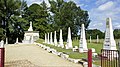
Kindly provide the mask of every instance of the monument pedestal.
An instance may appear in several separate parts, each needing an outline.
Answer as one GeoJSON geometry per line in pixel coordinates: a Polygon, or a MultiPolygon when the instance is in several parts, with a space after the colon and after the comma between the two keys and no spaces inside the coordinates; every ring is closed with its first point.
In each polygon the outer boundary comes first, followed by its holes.
{"type": "Polygon", "coordinates": [[[35,43],[33,42],[39,39],[39,31],[25,31],[23,43],[28,44],[30,44],[35,43]]]}
{"type": "Polygon", "coordinates": [[[23,43],[28,44],[33,44],[34,42],[35,41],[39,39],[39,31],[33,31],[32,24],[32,22],[30,22],[30,26],[28,30],[29,31],[25,31],[23,43]]]}

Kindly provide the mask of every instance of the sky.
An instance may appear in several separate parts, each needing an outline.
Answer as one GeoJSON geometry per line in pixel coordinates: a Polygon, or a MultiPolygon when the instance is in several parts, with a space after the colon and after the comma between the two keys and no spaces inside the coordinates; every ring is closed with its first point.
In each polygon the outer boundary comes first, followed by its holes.
{"type": "MultiPolygon", "coordinates": [[[[105,31],[106,23],[106,18],[110,17],[112,20],[113,29],[120,29],[120,20],[119,22],[120,18],[120,7],[119,3],[120,5],[120,0],[63,0],[67,2],[70,1],[72,1],[76,3],[78,7],[79,5],[81,8],[82,9],[88,11],[89,17],[89,18],[91,21],[89,26],[88,29],[98,29],[104,32],[105,31]]],[[[40,4],[43,0],[26,0],[28,5],[28,6],[32,4],[32,3],[36,3],[40,4]]],[[[47,4],[48,8],[50,6],[49,2],[47,1],[49,0],[44,0],[47,4]]]]}

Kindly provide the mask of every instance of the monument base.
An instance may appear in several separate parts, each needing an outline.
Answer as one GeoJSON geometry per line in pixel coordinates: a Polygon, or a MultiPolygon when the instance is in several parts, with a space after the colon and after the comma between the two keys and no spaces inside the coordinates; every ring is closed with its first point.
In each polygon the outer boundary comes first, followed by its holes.
{"type": "Polygon", "coordinates": [[[33,42],[39,39],[39,31],[25,31],[24,38],[24,40],[22,42],[26,44],[30,44],[35,43],[33,42]]]}
{"type": "Polygon", "coordinates": [[[79,52],[81,53],[88,52],[88,49],[79,48],[79,52]]]}

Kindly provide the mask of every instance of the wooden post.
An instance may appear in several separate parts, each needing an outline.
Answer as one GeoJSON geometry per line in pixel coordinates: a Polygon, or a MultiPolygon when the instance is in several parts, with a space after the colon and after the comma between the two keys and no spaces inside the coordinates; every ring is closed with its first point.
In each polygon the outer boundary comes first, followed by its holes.
{"type": "Polygon", "coordinates": [[[4,61],[5,55],[4,57],[5,54],[4,43],[3,39],[0,43],[0,67],[4,67],[4,61]]]}
{"type": "Polygon", "coordinates": [[[92,67],[92,50],[90,48],[88,51],[88,67],[92,67]]]}
{"type": "Polygon", "coordinates": [[[5,55],[4,57],[5,51],[5,49],[4,48],[0,48],[0,67],[4,67],[4,59],[5,55]]]}

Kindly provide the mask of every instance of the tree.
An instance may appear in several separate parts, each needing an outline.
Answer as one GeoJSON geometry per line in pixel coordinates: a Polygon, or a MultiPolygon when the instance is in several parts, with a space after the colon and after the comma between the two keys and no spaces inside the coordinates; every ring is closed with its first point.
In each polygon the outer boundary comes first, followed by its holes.
{"type": "Polygon", "coordinates": [[[54,31],[55,29],[58,33],[60,29],[62,29],[64,34],[63,35],[64,40],[66,40],[67,36],[67,33],[66,33],[68,29],[68,27],[71,27],[72,33],[72,37],[76,37],[81,27],[81,24],[84,23],[86,28],[87,28],[90,22],[89,17],[87,11],[82,10],[79,6],[78,8],[75,3],[71,1],[67,2],[64,2],[64,0],[59,0],[53,1],[55,0],[49,0],[50,5],[51,5],[50,9],[50,13],[51,11],[53,15],[52,14],[53,21],[52,25],[53,24],[54,31]]]}
{"type": "Polygon", "coordinates": [[[114,29],[114,35],[115,39],[120,39],[120,29],[114,29]]]}
{"type": "Polygon", "coordinates": [[[96,39],[97,37],[97,35],[99,35],[99,39],[104,39],[104,33],[97,29],[92,29],[94,30],[86,30],[86,36],[88,40],[90,37],[90,35],[92,39],[96,39]]]}
{"type": "MultiPolygon", "coordinates": [[[[33,28],[35,31],[39,31],[41,39],[42,38],[44,38],[44,33],[48,31],[49,27],[48,29],[48,22],[49,24],[48,19],[48,15],[50,14],[48,14],[46,5],[44,1],[43,2],[43,3],[39,5],[40,4],[35,4],[35,3],[29,6],[25,13],[24,17],[27,21],[28,19],[28,22],[32,21],[33,23],[33,28]]],[[[28,23],[28,25],[29,25],[29,24],[28,23]]]]}
{"type": "MultiPolygon", "coordinates": [[[[12,17],[15,16],[19,16],[20,14],[20,10],[24,8],[26,3],[24,0],[0,0],[0,17],[1,21],[0,22],[1,22],[1,26],[4,30],[4,34],[7,38],[8,36],[8,41],[10,42],[14,40],[15,39],[11,40],[9,40],[13,38],[11,38],[12,34],[12,31],[16,29],[14,29],[12,28],[14,24],[13,24],[12,20],[13,22],[12,17]],[[24,4],[24,6],[20,6],[23,4],[24,4]]],[[[15,33],[16,33],[16,32],[15,31],[15,33]]],[[[13,35],[13,37],[14,37],[14,36],[13,35]]]]}

